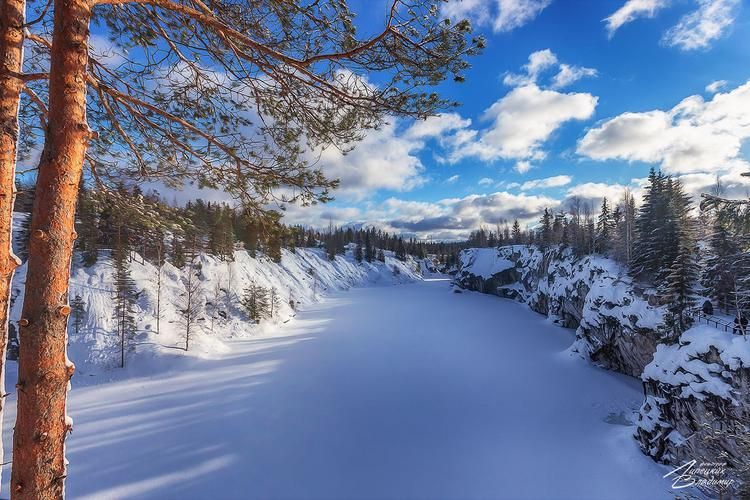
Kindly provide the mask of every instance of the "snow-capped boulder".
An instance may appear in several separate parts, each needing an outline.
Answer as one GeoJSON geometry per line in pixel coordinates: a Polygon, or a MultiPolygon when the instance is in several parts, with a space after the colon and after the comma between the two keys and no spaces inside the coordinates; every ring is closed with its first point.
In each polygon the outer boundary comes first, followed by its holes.
{"type": "Polygon", "coordinates": [[[468,289],[492,294],[526,303],[532,310],[547,316],[560,325],[576,329],[577,339],[572,349],[605,367],[638,377],[651,360],[660,336],[658,329],[663,320],[663,309],[649,304],[648,296],[635,286],[623,267],[610,259],[595,256],[575,257],[569,250],[555,247],[543,252],[536,247],[516,245],[498,248],[467,249],[460,254],[460,267],[455,279],[456,285],[468,289]]]}
{"type": "Polygon", "coordinates": [[[716,421],[721,420],[723,427],[732,422],[744,422],[750,412],[750,339],[719,330],[707,325],[696,325],[683,333],[674,345],[658,345],[652,362],[647,365],[642,375],[647,398],[640,411],[636,436],[644,452],[665,463],[680,463],[693,459],[710,462],[720,461],[716,450],[725,449],[736,461],[750,463],[750,451],[740,449],[734,439],[724,436],[718,439],[707,439],[709,428],[716,428],[716,421]]]}

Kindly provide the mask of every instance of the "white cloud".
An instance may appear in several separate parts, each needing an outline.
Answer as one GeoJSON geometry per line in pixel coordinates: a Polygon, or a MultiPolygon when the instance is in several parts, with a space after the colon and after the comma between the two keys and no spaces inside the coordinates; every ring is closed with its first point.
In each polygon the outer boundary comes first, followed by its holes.
{"type": "Polygon", "coordinates": [[[569,204],[571,199],[576,198],[586,201],[597,207],[601,204],[601,200],[606,197],[612,203],[617,203],[621,200],[626,189],[630,189],[636,200],[640,199],[642,189],[638,186],[627,186],[616,183],[613,184],[589,182],[573,186],[566,191],[566,204],[569,204]]]}
{"type": "Polygon", "coordinates": [[[550,0],[497,0],[499,12],[493,24],[493,29],[497,32],[501,32],[510,31],[525,24],[533,19],[552,2],[550,0]]]}
{"type": "Polygon", "coordinates": [[[548,70],[557,67],[558,71],[551,82],[551,87],[558,89],[567,86],[584,77],[592,77],[597,76],[598,72],[594,69],[562,63],[559,63],[557,55],[549,49],[543,49],[529,54],[528,61],[522,68],[523,72],[518,74],[509,72],[504,75],[503,83],[509,86],[521,86],[533,83],[537,83],[541,75],[548,70]]]}
{"type": "Polygon", "coordinates": [[[612,37],[617,30],[624,25],[637,19],[643,17],[653,18],[657,12],[667,6],[671,0],[628,0],[624,5],[604,20],[609,36],[612,37]]]}
{"type": "Polygon", "coordinates": [[[565,64],[561,64],[559,72],[553,79],[552,88],[562,88],[571,84],[585,77],[595,77],[598,73],[596,69],[565,64]]]}
{"type": "Polygon", "coordinates": [[[483,178],[478,181],[478,185],[482,186],[486,186],[494,184],[495,181],[491,178],[486,177],[484,178],[483,178]]]}
{"type": "Polygon", "coordinates": [[[725,93],[716,93],[709,102],[697,95],[690,96],[671,109],[634,113],[628,112],[607,120],[592,129],[578,142],[577,152],[595,160],[617,159],[659,164],[665,172],[677,174],[726,171],[746,162],[741,155],[742,142],[750,137],[750,82],[725,93]]]}
{"type": "Polygon", "coordinates": [[[555,176],[527,181],[521,185],[521,190],[526,191],[536,189],[545,189],[564,186],[570,184],[572,181],[572,177],[567,175],[559,175],[555,176]]]}
{"type": "Polygon", "coordinates": [[[326,176],[333,179],[341,179],[340,188],[333,194],[347,199],[362,200],[378,190],[408,191],[425,184],[428,180],[424,174],[425,168],[417,154],[426,147],[426,142],[430,140],[442,141],[445,136],[463,130],[471,124],[470,120],[462,119],[458,114],[449,113],[414,122],[409,127],[404,129],[400,120],[393,118],[379,129],[367,131],[363,140],[355,144],[353,150],[345,153],[333,146],[323,150],[319,157],[311,155],[326,176]]]}
{"type": "Polygon", "coordinates": [[[728,85],[728,81],[724,80],[717,80],[712,82],[705,87],[705,91],[712,94],[716,93],[724,88],[728,85]]]}
{"type": "Polygon", "coordinates": [[[399,134],[395,120],[376,130],[368,131],[363,140],[356,144],[352,151],[345,153],[334,147],[327,148],[320,155],[318,165],[327,177],[341,180],[340,189],[334,194],[351,199],[363,199],[374,191],[381,189],[400,191],[408,191],[425,183],[424,167],[416,154],[425,146],[423,141],[408,138],[399,134]]]}
{"type": "Polygon", "coordinates": [[[523,174],[534,168],[532,164],[528,161],[522,160],[516,163],[514,167],[514,170],[520,174],[523,174]]]}
{"type": "Polygon", "coordinates": [[[561,93],[556,91],[540,89],[536,84],[529,84],[514,89],[491,106],[485,113],[485,119],[491,120],[492,124],[481,133],[473,131],[454,137],[453,143],[454,149],[450,156],[450,161],[457,161],[466,157],[477,157],[485,162],[499,159],[513,159],[526,160],[543,158],[546,154],[541,147],[555,131],[568,121],[588,119],[592,116],[599,98],[587,93],[561,93]]]}
{"type": "Polygon", "coordinates": [[[453,19],[469,18],[481,26],[491,26],[494,32],[507,32],[522,26],[536,18],[539,14],[543,10],[550,4],[552,0],[450,0],[442,9],[444,16],[453,19]]]}
{"type": "Polygon", "coordinates": [[[734,22],[741,0],[698,0],[699,8],[681,18],[677,25],[666,32],[663,39],[666,44],[677,47],[683,50],[693,50],[706,48],[715,40],[721,37],[734,22]]]}
{"type": "Polygon", "coordinates": [[[453,184],[457,182],[459,180],[460,176],[456,174],[448,178],[444,181],[447,184],[453,184]]]}

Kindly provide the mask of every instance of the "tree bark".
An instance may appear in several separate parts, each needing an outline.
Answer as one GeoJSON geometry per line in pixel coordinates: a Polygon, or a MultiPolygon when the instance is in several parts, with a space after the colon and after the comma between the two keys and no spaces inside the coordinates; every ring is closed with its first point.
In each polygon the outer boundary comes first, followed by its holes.
{"type": "MultiPolygon", "coordinates": [[[[0,236],[0,392],[4,393],[0,400],[0,436],[2,432],[2,425],[5,396],[5,369],[8,338],[8,318],[12,278],[19,261],[12,251],[12,220],[15,195],[15,175],[17,155],[18,125],[18,116],[21,92],[23,84],[20,78],[23,61],[23,26],[25,18],[25,0],[4,0],[0,5],[0,236]]],[[[4,462],[2,442],[0,442],[0,463],[4,462]]]]}
{"type": "Polygon", "coordinates": [[[18,407],[13,443],[14,454],[11,483],[12,499],[63,499],[65,474],[64,441],[72,425],[66,414],[67,387],[74,368],[66,354],[70,265],[75,237],[74,226],[76,202],[85,154],[90,134],[86,119],[86,74],[90,16],[89,3],[82,0],[57,0],[54,4],[54,21],[49,77],[49,125],[39,166],[32,220],[28,268],[20,333],[18,407]]]}

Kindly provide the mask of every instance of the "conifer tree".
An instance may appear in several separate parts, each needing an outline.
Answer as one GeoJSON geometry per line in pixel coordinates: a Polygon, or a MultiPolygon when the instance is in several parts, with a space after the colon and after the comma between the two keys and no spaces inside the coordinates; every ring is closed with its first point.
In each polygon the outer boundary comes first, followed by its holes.
{"type": "Polygon", "coordinates": [[[178,305],[178,309],[181,325],[184,329],[185,351],[189,351],[190,343],[194,336],[198,325],[199,316],[201,311],[200,302],[202,294],[202,288],[199,279],[200,267],[197,261],[197,252],[194,246],[182,280],[185,291],[181,295],[178,305]]]}
{"type": "Polygon", "coordinates": [[[78,335],[80,333],[83,322],[85,318],[86,311],[85,308],[85,304],[81,296],[77,294],[74,299],[71,303],[71,313],[73,321],[74,329],[75,334],[78,335]]]}
{"type": "Polygon", "coordinates": [[[639,276],[653,279],[658,271],[662,260],[660,244],[663,240],[663,224],[666,214],[666,203],[664,190],[665,178],[660,172],[658,173],[652,168],[649,173],[648,180],[643,197],[643,202],[639,210],[635,223],[637,237],[633,246],[632,258],[630,264],[631,273],[635,276],[639,276]]]}
{"type": "Polygon", "coordinates": [[[597,222],[596,231],[596,250],[600,253],[605,253],[610,249],[612,241],[612,235],[615,223],[606,197],[603,198],[597,222]]]}
{"type": "Polygon", "coordinates": [[[729,231],[724,222],[716,217],[713,226],[713,231],[710,237],[710,254],[706,261],[702,277],[702,284],[707,290],[710,297],[727,313],[734,304],[733,295],[735,290],[736,272],[738,268],[737,261],[740,256],[741,251],[738,240],[730,235],[729,231]]]}
{"type": "Polygon", "coordinates": [[[552,243],[552,239],[553,235],[552,230],[552,215],[546,207],[543,212],[542,216],[540,220],[540,234],[541,238],[540,243],[540,247],[544,249],[548,248],[552,243]]]}
{"type": "Polygon", "coordinates": [[[266,319],[270,310],[268,291],[263,287],[255,284],[255,282],[252,282],[249,287],[245,289],[242,304],[247,314],[251,321],[258,323],[263,319],[266,319]]]}
{"type": "Polygon", "coordinates": [[[375,258],[375,247],[374,249],[371,239],[370,232],[369,230],[365,232],[365,248],[364,257],[366,261],[372,263],[375,258]]]}
{"type": "Polygon", "coordinates": [[[511,238],[512,236],[512,241],[514,245],[522,244],[522,234],[521,230],[520,225],[516,218],[513,223],[511,238]]]}
{"type": "Polygon", "coordinates": [[[136,333],[135,314],[134,307],[138,294],[135,287],[135,283],[131,276],[129,266],[129,257],[130,250],[125,240],[118,238],[117,246],[113,249],[112,257],[114,268],[114,307],[113,316],[115,320],[120,350],[120,367],[124,369],[126,354],[131,348],[131,342],[136,333]]]}

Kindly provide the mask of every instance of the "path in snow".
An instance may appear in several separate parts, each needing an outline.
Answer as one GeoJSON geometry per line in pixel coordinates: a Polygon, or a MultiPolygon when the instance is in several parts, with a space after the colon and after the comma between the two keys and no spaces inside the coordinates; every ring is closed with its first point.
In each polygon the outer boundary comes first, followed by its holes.
{"type": "Polygon", "coordinates": [[[68,406],[77,426],[68,443],[69,473],[67,498],[197,498],[278,497],[565,498],[668,498],[668,487],[662,469],[639,452],[628,427],[617,423],[643,400],[639,381],[589,366],[563,352],[572,341],[572,332],[552,325],[519,304],[476,293],[452,294],[445,280],[403,286],[354,289],[310,308],[281,330],[277,337],[233,342],[233,355],[219,360],[185,362],[180,371],[148,378],[74,388],[68,406]]]}

